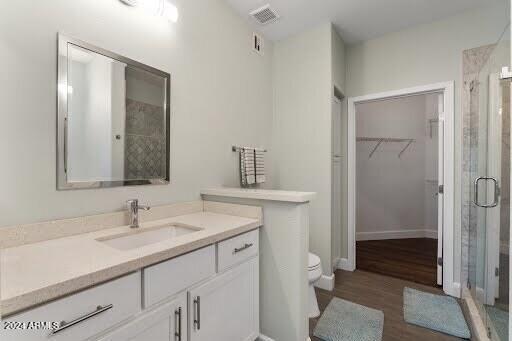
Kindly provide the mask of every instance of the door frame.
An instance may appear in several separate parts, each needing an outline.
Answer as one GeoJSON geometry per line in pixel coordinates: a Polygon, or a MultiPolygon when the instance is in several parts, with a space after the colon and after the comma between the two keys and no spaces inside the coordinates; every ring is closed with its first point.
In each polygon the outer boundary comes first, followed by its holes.
{"type": "Polygon", "coordinates": [[[344,202],[342,193],[343,179],[342,173],[344,173],[342,160],[343,156],[342,127],[343,104],[341,99],[333,93],[332,100],[332,142],[331,165],[332,191],[331,200],[333,207],[331,211],[331,256],[333,267],[336,268],[338,263],[341,258],[342,248],[343,210],[343,206],[344,202]],[[338,191],[336,192],[335,184],[336,178],[338,178],[339,184],[338,191]],[[339,174],[335,174],[335,167],[337,164],[339,168],[339,174]],[[337,197],[339,201],[338,207],[334,206],[337,197]],[[335,110],[339,111],[336,115],[338,118],[337,123],[335,117],[335,110]],[[334,139],[337,133],[339,142],[334,139]],[[339,143],[338,148],[336,153],[336,143],[339,143]]]}
{"type": "MultiPolygon", "coordinates": [[[[444,93],[444,114],[438,118],[444,122],[444,172],[443,229],[443,289],[445,293],[453,296],[460,297],[460,284],[454,282],[455,278],[454,273],[454,250],[455,246],[454,242],[455,234],[454,206],[455,192],[454,187],[455,165],[455,136],[454,113],[455,100],[454,93],[454,81],[444,82],[361,96],[348,98],[348,215],[348,229],[347,248],[348,252],[347,265],[347,270],[354,271],[356,267],[356,178],[356,105],[377,100],[390,99],[430,93],[444,93]]],[[[460,232],[457,237],[460,243],[460,232]]]]}

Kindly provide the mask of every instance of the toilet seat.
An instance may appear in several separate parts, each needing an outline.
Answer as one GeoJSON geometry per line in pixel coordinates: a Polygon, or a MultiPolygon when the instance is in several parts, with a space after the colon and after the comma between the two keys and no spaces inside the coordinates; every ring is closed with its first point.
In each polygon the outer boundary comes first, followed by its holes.
{"type": "Polygon", "coordinates": [[[308,261],[308,271],[311,271],[316,269],[320,267],[321,262],[319,257],[317,255],[310,253],[309,252],[308,261]]]}

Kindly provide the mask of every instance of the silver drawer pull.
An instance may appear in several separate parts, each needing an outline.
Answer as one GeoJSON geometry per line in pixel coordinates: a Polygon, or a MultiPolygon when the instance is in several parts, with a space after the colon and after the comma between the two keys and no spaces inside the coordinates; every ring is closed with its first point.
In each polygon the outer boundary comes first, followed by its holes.
{"type": "Polygon", "coordinates": [[[182,321],[181,323],[182,317],[182,309],[180,306],[175,312],[175,316],[177,320],[178,321],[175,321],[176,324],[175,329],[176,327],[175,337],[178,341],[182,341],[182,321]]]}
{"type": "Polygon", "coordinates": [[[110,304],[106,306],[97,306],[96,310],[76,319],[69,322],[63,321],[60,322],[60,326],[56,329],[53,330],[50,335],[54,335],[63,331],[71,327],[87,320],[93,317],[109,310],[113,308],[113,304],[110,304]]]}
{"type": "Polygon", "coordinates": [[[201,319],[200,304],[201,306],[200,300],[200,296],[196,296],[198,297],[192,302],[194,302],[195,312],[194,311],[196,317],[193,322],[196,327],[196,330],[200,330],[201,326],[201,319]]]}
{"type": "Polygon", "coordinates": [[[253,243],[248,244],[247,242],[245,245],[239,248],[235,248],[233,252],[235,254],[245,250],[253,246],[253,243]]]}

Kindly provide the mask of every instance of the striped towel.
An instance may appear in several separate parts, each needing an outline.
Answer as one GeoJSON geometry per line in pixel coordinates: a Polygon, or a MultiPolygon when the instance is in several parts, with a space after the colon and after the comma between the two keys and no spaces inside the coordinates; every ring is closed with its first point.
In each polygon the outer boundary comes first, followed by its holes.
{"type": "Polygon", "coordinates": [[[251,185],[263,183],[266,181],[265,173],[264,158],[264,150],[252,148],[244,147],[240,149],[240,175],[241,183],[242,187],[246,187],[251,185]]]}
{"type": "Polygon", "coordinates": [[[241,182],[242,186],[246,186],[255,184],[256,182],[255,155],[254,149],[250,148],[240,148],[240,166],[241,182]]]}
{"type": "Polygon", "coordinates": [[[255,178],[256,183],[264,183],[266,180],[265,173],[264,152],[263,150],[259,149],[255,149],[255,154],[254,152],[255,158],[255,162],[256,180],[255,178]]]}

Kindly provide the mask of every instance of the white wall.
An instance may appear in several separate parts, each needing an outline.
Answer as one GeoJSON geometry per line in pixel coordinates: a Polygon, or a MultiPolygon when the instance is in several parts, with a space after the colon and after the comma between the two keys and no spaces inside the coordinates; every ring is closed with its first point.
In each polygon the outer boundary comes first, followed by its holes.
{"type": "Polygon", "coordinates": [[[403,98],[377,101],[356,105],[356,117],[357,137],[382,137],[412,139],[416,139],[398,159],[398,155],[408,142],[382,143],[370,158],[370,154],[377,142],[357,142],[357,217],[356,236],[358,240],[377,239],[388,239],[435,236],[437,225],[426,225],[427,221],[437,221],[437,212],[427,209],[437,200],[430,189],[431,185],[429,181],[433,177],[437,178],[437,171],[426,174],[437,162],[437,144],[431,143],[428,127],[428,119],[435,114],[435,108],[427,107],[427,97],[437,99],[437,95],[420,95],[403,98]]]}
{"type": "MultiPolygon", "coordinates": [[[[112,65],[110,58],[98,55],[86,66],[86,88],[95,90],[88,92],[84,121],[85,125],[84,129],[85,137],[84,149],[82,150],[83,160],[78,170],[79,172],[87,166],[87,171],[83,174],[81,178],[75,179],[73,175],[70,179],[78,181],[85,181],[91,179],[102,181],[111,179],[112,171],[112,65]]],[[[70,168],[74,169],[74,165],[70,165],[70,168]]]]}
{"type": "MultiPolygon", "coordinates": [[[[136,198],[153,205],[198,199],[200,187],[220,185],[237,185],[236,155],[231,150],[231,144],[264,146],[272,152],[271,139],[272,117],[272,43],[267,41],[263,57],[251,51],[252,29],[222,0],[175,0],[181,14],[177,24],[144,15],[116,0],[93,1],[81,0],[64,0],[42,1],[20,0],[13,2],[0,1],[0,53],[3,63],[0,86],[2,121],[0,128],[0,141],[2,160],[0,171],[0,226],[84,215],[123,209],[125,199],[136,198]],[[56,188],[56,93],[57,35],[59,31],[168,72],[172,75],[171,113],[171,184],[166,186],[134,187],[58,192],[56,188]]],[[[272,165],[266,166],[271,171],[272,165]]]]}
{"type": "Polygon", "coordinates": [[[111,157],[112,163],[112,171],[111,178],[121,180],[125,179],[124,173],[125,167],[125,138],[117,139],[115,135],[120,135],[124,137],[126,125],[126,83],[125,79],[126,71],[126,64],[118,62],[114,62],[112,65],[112,76],[111,85],[112,101],[111,105],[112,115],[112,120],[111,141],[112,149],[111,157]]]}
{"type": "Polygon", "coordinates": [[[273,72],[274,82],[274,109],[273,142],[275,162],[274,183],[278,189],[284,189],[317,192],[317,196],[311,203],[310,226],[310,250],[321,257],[324,274],[332,274],[331,261],[331,96],[332,92],[331,55],[331,24],[329,23],[279,42],[275,44],[273,72]]]}
{"type": "MultiPolygon", "coordinates": [[[[456,97],[455,110],[455,125],[456,165],[455,174],[461,174],[461,78],[461,59],[463,50],[491,43],[496,42],[508,21],[510,12],[504,6],[497,6],[468,12],[432,23],[414,27],[354,45],[347,48],[347,96],[351,97],[440,82],[454,80],[456,97]]],[[[461,187],[460,176],[455,176],[455,200],[454,243],[455,257],[454,264],[460,267],[460,244],[461,206],[460,199],[461,187]]],[[[454,281],[458,282],[460,276],[456,268],[454,281]]],[[[346,247],[343,251],[345,257],[347,252],[346,247]]]]}
{"type": "Polygon", "coordinates": [[[332,70],[332,80],[333,86],[335,86],[343,93],[345,93],[346,81],[345,79],[346,75],[345,52],[345,44],[342,38],[332,26],[331,33],[331,40],[332,70]]]}
{"type": "Polygon", "coordinates": [[[69,138],[68,151],[68,163],[77,167],[69,166],[69,178],[80,179],[89,173],[89,166],[87,162],[82,162],[88,159],[85,152],[86,148],[87,137],[85,131],[82,127],[86,126],[86,122],[88,119],[87,110],[88,96],[88,89],[86,79],[86,75],[87,65],[77,61],[72,61],[69,65],[71,73],[71,91],[67,89],[59,89],[59,91],[68,91],[68,97],[69,101],[68,110],[68,134],[69,138]]]}
{"type": "MultiPolygon", "coordinates": [[[[112,59],[98,55],[84,63],[74,60],[71,64],[69,75],[69,109],[68,125],[70,141],[68,151],[68,177],[72,182],[91,181],[103,181],[112,179],[113,166],[112,159],[112,129],[113,117],[112,113],[114,97],[112,91],[113,64],[112,59]]],[[[71,58],[77,49],[73,48],[68,52],[71,58]]]]}

